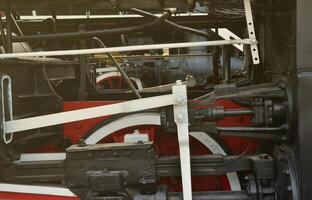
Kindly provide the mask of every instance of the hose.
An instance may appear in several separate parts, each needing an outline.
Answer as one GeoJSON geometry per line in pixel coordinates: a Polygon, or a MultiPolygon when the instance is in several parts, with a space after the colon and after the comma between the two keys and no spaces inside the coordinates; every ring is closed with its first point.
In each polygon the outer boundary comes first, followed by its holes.
{"type": "MultiPolygon", "coordinates": [[[[209,38],[220,39],[220,37],[214,32],[210,30],[207,32],[202,31],[188,27],[180,25],[166,19],[162,22],[165,24],[179,31],[190,33],[204,37],[209,38]]],[[[136,13],[145,17],[151,18],[155,18],[157,19],[161,18],[154,15],[153,14],[136,8],[133,8],[130,10],[136,13]]]]}

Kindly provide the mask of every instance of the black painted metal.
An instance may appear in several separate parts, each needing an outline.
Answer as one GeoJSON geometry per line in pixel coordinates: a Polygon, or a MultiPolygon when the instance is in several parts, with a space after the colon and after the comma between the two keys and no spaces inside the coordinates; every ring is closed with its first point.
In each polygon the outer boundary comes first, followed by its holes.
{"type": "Polygon", "coordinates": [[[9,0],[6,0],[5,3],[5,10],[6,20],[7,18],[6,23],[6,37],[7,41],[6,42],[7,46],[5,47],[7,47],[6,51],[7,53],[11,53],[13,52],[12,35],[12,26],[11,9],[11,5],[9,0]]]}
{"type": "MultiPolygon", "coordinates": [[[[70,183],[77,182],[76,186],[71,187],[78,187],[87,174],[94,173],[97,169],[101,169],[98,175],[115,177],[117,171],[121,173],[130,173],[131,177],[126,177],[128,185],[140,181],[140,171],[144,170],[147,174],[159,177],[177,176],[181,176],[179,156],[168,156],[156,157],[153,152],[151,145],[147,144],[136,145],[118,144],[102,144],[94,147],[91,146],[79,147],[73,152],[68,152],[66,161],[61,160],[57,161],[35,161],[37,162],[28,161],[15,163],[5,168],[3,175],[1,179],[5,181],[20,183],[41,183],[55,181],[53,182],[61,181],[65,179],[70,183]],[[145,164],[146,166],[138,168],[140,164],[145,164]],[[80,171],[83,165],[84,172],[80,171]],[[124,161],[127,165],[121,165],[124,161]]],[[[231,172],[248,171],[252,170],[258,179],[274,179],[274,173],[273,158],[266,154],[258,154],[260,155],[232,156],[209,155],[195,156],[191,156],[192,172],[193,176],[222,175],[231,172]]],[[[102,182],[109,182],[103,178],[102,182]]],[[[108,184],[106,189],[111,189],[108,184]]],[[[82,184],[81,187],[86,186],[82,184]]]]}
{"type": "Polygon", "coordinates": [[[100,144],[85,146],[74,145],[65,150],[67,151],[65,164],[66,184],[73,192],[84,199],[85,199],[89,192],[97,192],[101,193],[106,192],[115,193],[119,191],[123,191],[125,187],[132,187],[138,189],[136,190],[147,192],[147,193],[155,191],[156,176],[155,169],[155,154],[152,143],[144,144],[124,144],[112,143],[110,144],[100,144]]]}
{"type": "MultiPolygon", "coordinates": [[[[79,24],[88,24],[88,30],[96,30],[100,28],[113,28],[139,25],[148,22],[145,18],[139,16],[135,16],[130,18],[125,16],[126,17],[110,17],[106,16],[105,18],[92,18],[92,20],[82,17],[80,19],[74,18],[65,18],[57,17],[57,27],[59,32],[69,32],[76,31],[79,24]]],[[[244,18],[226,19],[220,17],[214,16],[200,15],[198,16],[171,16],[169,21],[185,26],[196,28],[205,27],[209,27],[214,28],[217,22],[218,27],[232,27],[244,25],[244,18]]],[[[38,19],[36,20],[19,20],[17,21],[21,28],[25,33],[25,35],[31,33],[35,33],[40,29],[42,30],[46,28],[45,24],[43,19],[38,19]]],[[[167,27],[161,27],[165,29],[167,27]]]]}
{"type": "MultiPolygon", "coordinates": [[[[250,200],[251,198],[243,192],[196,192],[198,193],[193,193],[193,200],[250,200]]],[[[181,193],[169,193],[167,199],[170,200],[182,200],[183,198],[183,194],[181,193]]]]}

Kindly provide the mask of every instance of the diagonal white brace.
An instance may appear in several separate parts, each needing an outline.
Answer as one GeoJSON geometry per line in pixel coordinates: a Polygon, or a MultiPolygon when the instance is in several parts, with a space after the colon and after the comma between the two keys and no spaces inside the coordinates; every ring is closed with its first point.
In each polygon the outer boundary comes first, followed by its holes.
{"type": "Polygon", "coordinates": [[[190,154],[189,139],[189,126],[188,117],[187,98],[187,94],[186,85],[183,85],[181,81],[177,81],[176,85],[172,87],[172,91],[176,97],[176,103],[173,107],[174,113],[174,119],[177,126],[178,137],[179,145],[180,156],[181,172],[183,191],[183,200],[192,200],[192,194],[191,171],[190,154]]]}
{"type": "Polygon", "coordinates": [[[114,104],[83,109],[52,114],[28,118],[9,121],[4,122],[4,132],[7,133],[23,131],[28,130],[50,126],[72,122],[89,119],[105,116],[117,114],[122,113],[127,113],[156,108],[167,106],[175,104],[176,97],[172,94],[158,96],[140,99],[119,103],[114,104]]]}
{"type": "Polygon", "coordinates": [[[258,50],[256,37],[254,25],[252,12],[250,0],[244,0],[245,18],[246,16],[247,27],[249,38],[250,39],[254,42],[250,44],[251,52],[253,63],[254,64],[259,64],[260,62],[260,60],[258,50]]]}

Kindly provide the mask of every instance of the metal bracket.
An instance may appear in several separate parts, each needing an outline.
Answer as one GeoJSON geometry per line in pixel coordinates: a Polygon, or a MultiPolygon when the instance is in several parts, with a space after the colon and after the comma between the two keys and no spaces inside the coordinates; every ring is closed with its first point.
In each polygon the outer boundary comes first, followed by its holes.
{"type": "Polygon", "coordinates": [[[192,200],[192,196],[191,173],[190,153],[189,140],[189,132],[188,125],[189,127],[188,119],[187,98],[187,94],[186,85],[183,85],[181,81],[177,81],[176,85],[172,87],[172,91],[176,98],[176,103],[173,107],[174,115],[174,119],[177,126],[178,137],[179,145],[180,156],[181,172],[182,177],[183,195],[183,200],[192,200]]]}
{"type": "Polygon", "coordinates": [[[13,120],[13,113],[12,98],[11,83],[11,79],[9,76],[2,74],[0,76],[1,81],[0,84],[1,91],[0,106],[1,104],[0,112],[1,116],[0,133],[3,137],[3,140],[5,144],[9,144],[13,139],[13,133],[11,132],[7,133],[6,130],[5,122],[13,120]]]}
{"type": "Polygon", "coordinates": [[[254,25],[252,12],[250,0],[244,0],[245,18],[246,16],[247,28],[249,37],[253,42],[254,43],[250,44],[251,49],[251,53],[253,62],[253,64],[259,64],[260,62],[258,50],[256,37],[254,25]]]}
{"type": "MultiPolygon", "coordinates": [[[[214,32],[217,32],[219,36],[226,40],[230,40],[234,39],[237,40],[241,40],[241,38],[234,33],[229,30],[230,29],[224,28],[218,28],[217,30],[214,28],[209,29],[214,32]]],[[[242,44],[234,44],[232,45],[240,51],[243,52],[243,48],[244,49],[242,44]]]]}

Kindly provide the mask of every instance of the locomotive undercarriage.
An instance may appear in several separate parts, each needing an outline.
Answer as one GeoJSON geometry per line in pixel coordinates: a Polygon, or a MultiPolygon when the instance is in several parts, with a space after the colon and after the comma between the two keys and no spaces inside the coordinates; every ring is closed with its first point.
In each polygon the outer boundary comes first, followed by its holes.
{"type": "Polygon", "coordinates": [[[0,42],[1,96],[0,195],[0,199],[39,199],[138,200],[207,200],[283,200],[310,199],[309,161],[304,162],[308,155],[309,139],[304,133],[308,132],[310,67],[308,56],[299,52],[311,50],[309,41],[302,42],[302,29],[307,26],[305,9],[312,9],[309,1],[251,1],[247,0],[169,1],[67,1],[57,0],[53,2],[32,0],[33,4],[0,0],[0,10],[4,11],[0,21],[0,42]]]}

